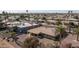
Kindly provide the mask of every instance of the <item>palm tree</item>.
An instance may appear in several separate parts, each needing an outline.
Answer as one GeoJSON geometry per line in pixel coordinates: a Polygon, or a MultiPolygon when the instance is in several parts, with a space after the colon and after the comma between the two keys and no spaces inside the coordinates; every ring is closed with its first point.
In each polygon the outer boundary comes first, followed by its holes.
{"type": "Polygon", "coordinates": [[[77,41],[79,41],[79,27],[77,28],[76,28],[75,32],[77,36],[77,41]]]}
{"type": "Polygon", "coordinates": [[[59,34],[59,39],[61,45],[61,40],[63,35],[65,32],[64,26],[63,28],[60,24],[60,26],[56,27],[56,33],[59,34]]]}
{"type": "Polygon", "coordinates": [[[71,18],[73,11],[68,11],[69,18],[70,16],[71,18]]]}
{"type": "Polygon", "coordinates": [[[2,11],[2,14],[5,15],[6,14],[5,11],[2,11]]]}
{"type": "Polygon", "coordinates": [[[27,14],[28,19],[30,22],[30,14],[27,14]]]}
{"type": "Polygon", "coordinates": [[[56,25],[58,26],[63,24],[62,23],[60,19],[57,19],[56,25]]]}
{"type": "Polygon", "coordinates": [[[5,22],[7,18],[8,20],[9,15],[8,17],[8,12],[2,11],[2,15],[6,17],[3,18],[5,18],[5,22]]]}
{"type": "Polygon", "coordinates": [[[28,13],[28,10],[26,10],[26,13],[28,13]]]}
{"type": "Polygon", "coordinates": [[[71,33],[71,28],[72,26],[70,22],[69,21],[68,28],[69,33],[71,33]]]}
{"type": "Polygon", "coordinates": [[[30,22],[30,13],[29,15],[28,10],[26,10],[27,16],[26,16],[30,22]]]}

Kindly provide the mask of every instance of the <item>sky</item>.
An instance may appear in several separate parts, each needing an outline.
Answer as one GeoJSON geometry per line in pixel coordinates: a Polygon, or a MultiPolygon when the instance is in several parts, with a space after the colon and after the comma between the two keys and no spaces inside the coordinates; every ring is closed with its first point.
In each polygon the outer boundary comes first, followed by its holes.
{"type": "Polygon", "coordinates": [[[26,10],[24,9],[32,10],[63,10],[61,9],[66,10],[71,10],[69,9],[75,10],[79,10],[78,5],[79,7],[78,3],[79,5],[79,1],[77,0],[0,0],[0,10],[7,10],[5,9],[10,10],[26,10]]]}
{"type": "MultiPolygon", "coordinates": [[[[25,13],[25,10],[31,10],[29,12],[36,12],[37,13],[37,12],[41,12],[42,13],[42,12],[50,12],[51,13],[51,12],[67,12],[66,10],[79,10],[79,1],[78,0],[0,0],[0,12],[2,12],[4,10],[9,12],[14,12],[17,13],[18,12],[18,13],[24,12],[25,13]],[[63,11],[60,11],[60,10],[63,10],[63,11]],[[57,11],[55,11],[56,9],[57,11]],[[50,11],[49,10],[50,10],[50,11]],[[53,10],[53,11],[52,11],[53,10]],[[59,10],[59,11],[58,11],[59,10]],[[64,10],[65,10],[65,11],[64,10]]],[[[74,12],[79,12],[79,11],[74,11],[74,12]]]]}

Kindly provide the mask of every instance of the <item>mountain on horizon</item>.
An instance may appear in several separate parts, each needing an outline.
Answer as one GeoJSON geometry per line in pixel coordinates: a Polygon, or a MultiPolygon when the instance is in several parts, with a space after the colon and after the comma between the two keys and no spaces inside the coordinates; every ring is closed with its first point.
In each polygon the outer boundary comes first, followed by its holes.
{"type": "MultiPolygon", "coordinates": [[[[3,10],[4,11],[10,13],[68,13],[68,11],[72,11],[74,13],[79,13],[79,10],[3,10]]],[[[2,11],[1,9],[0,13],[2,13],[2,11]]]]}

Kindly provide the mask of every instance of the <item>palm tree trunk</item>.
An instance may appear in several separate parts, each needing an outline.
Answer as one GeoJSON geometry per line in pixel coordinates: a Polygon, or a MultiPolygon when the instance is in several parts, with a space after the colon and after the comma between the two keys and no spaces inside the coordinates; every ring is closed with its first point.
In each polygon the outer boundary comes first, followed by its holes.
{"type": "Polygon", "coordinates": [[[60,33],[60,37],[59,40],[60,42],[59,43],[61,44],[61,37],[62,37],[60,33]]]}

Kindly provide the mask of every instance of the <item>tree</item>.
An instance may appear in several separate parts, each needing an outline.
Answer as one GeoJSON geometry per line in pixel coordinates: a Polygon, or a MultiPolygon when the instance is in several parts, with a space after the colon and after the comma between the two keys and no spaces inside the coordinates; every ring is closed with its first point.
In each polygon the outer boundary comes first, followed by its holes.
{"type": "Polygon", "coordinates": [[[71,17],[73,12],[74,11],[68,11],[69,17],[71,17]]]}
{"type": "Polygon", "coordinates": [[[5,21],[9,16],[8,15],[8,12],[2,11],[2,15],[6,16],[5,17],[5,21]]]}
{"type": "Polygon", "coordinates": [[[45,16],[41,18],[46,22],[47,22],[47,20],[45,16]]]}
{"type": "Polygon", "coordinates": [[[16,36],[16,32],[9,32],[9,35],[11,35],[10,38],[14,39],[12,40],[16,42],[18,38],[16,36]]]}
{"type": "Polygon", "coordinates": [[[38,23],[39,17],[37,16],[35,16],[34,19],[36,22],[37,23],[38,23]]]}
{"type": "Polygon", "coordinates": [[[30,22],[30,14],[28,12],[30,11],[26,10],[27,16],[26,16],[30,22]]]}
{"type": "Polygon", "coordinates": [[[75,27],[76,27],[74,23],[73,22],[69,22],[68,26],[69,32],[70,33],[71,33],[71,29],[75,27]]]}
{"type": "Polygon", "coordinates": [[[4,23],[0,22],[0,30],[6,29],[6,25],[4,23]]]}
{"type": "Polygon", "coordinates": [[[3,16],[4,15],[8,15],[8,12],[2,11],[3,16]]]}
{"type": "Polygon", "coordinates": [[[45,16],[42,18],[45,22],[47,24],[45,25],[47,29],[48,23],[47,19],[48,20],[45,16]]]}
{"type": "Polygon", "coordinates": [[[30,14],[27,14],[27,17],[30,22],[30,14]]]}
{"type": "Polygon", "coordinates": [[[26,13],[28,13],[28,10],[26,10],[26,13]]]}
{"type": "Polygon", "coordinates": [[[14,26],[13,29],[14,32],[17,32],[18,27],[16,26],[14,26]]]}
{"type": "Polygon", "coordinates": [[[79,17],[78,16],[74,16],[75,19],[79,19],[79,17]]]}
{"type": "Polygon", "coordinates": [[[77,41],[79,41],[79,27],[75,29],[75,32],[77,36],[77,41]]]}
{"type": "Polygon", "coordinates": [[[63,34],[64,36],[65,31],[64,27],[62,27],[61,25],[56,28],[56,32],[58,33],[60,37],[59,38],[60,43],[61,45],[61,41],[63,34]]]}
{"type": "Polygon", "coordinates": [[[39,40],[33,37],[29,37],[31,38],[26,38],[24,42],[23,43],[23,47],[26,48],[37,48],[39,44],[39,40]]]}
{"type": "Polygon", "coordinates": [[[24,20],[25,16],[23,15],[21,15],[20,18],[22,20],[24,20]]]}
{"type": "Polygon", "coordinates": [[[5,15],[6,14],[5,11],[2,11],[2,14],[5,15]]]}
{"type": "Polygon", "coordinates": [[[16,21],[20,21],[18,17],[16,20],[16,21]]]}
{"type": "Polygon", "coordinates": [[[58,26],[63,24],[62,23],[60,19],[57,19],[56,25],[58,26]]]}
{"type": "Polygon", "coordinates": [[[77,19],[78,25],[79,27],[79,19],[77,19]]]}

